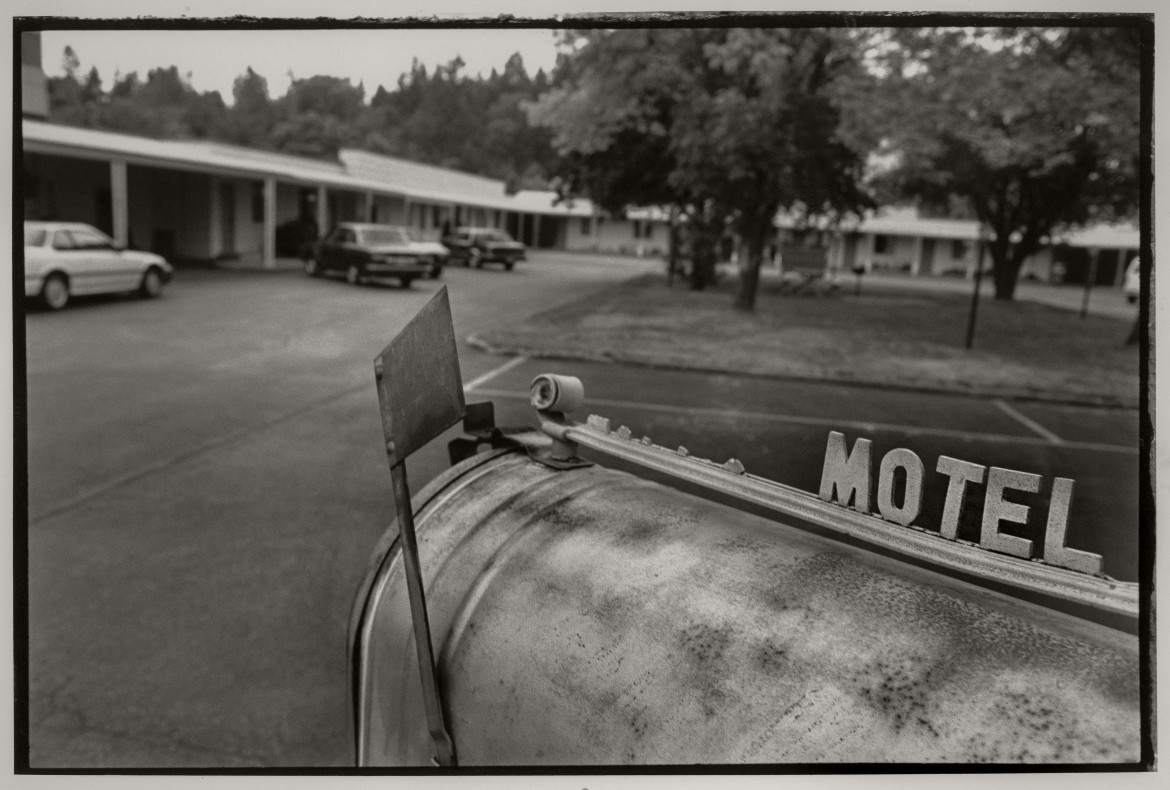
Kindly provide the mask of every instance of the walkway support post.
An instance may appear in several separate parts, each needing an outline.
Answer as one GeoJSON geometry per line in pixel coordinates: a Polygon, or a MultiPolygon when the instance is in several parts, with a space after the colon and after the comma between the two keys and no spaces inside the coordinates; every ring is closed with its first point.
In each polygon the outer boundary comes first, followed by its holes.
{"type": "Polygon", "coordinates": [[[127,162],[123,160],[112,160],[110,164],[110,174],[112,221],[112,235],[115,242],[122,247],[127,247],[129,242],[128,193],[128,169],[127,162]]]}
{"type": "Polygon", "coordinates": [[[267,269],[275,268],[276,204],[276,179],[271,177],[264,180],[263,191],[263,229],[262,262],[263,267],[267,269]]]}
{"type": "Polygon", "coordinates": [[[326,188],[323,186],[318,186],[316,192],[316,202],[315,209],[317,229],[317,240],[321,238],[328,232],[329,228],[328,197],[326,188]]]}

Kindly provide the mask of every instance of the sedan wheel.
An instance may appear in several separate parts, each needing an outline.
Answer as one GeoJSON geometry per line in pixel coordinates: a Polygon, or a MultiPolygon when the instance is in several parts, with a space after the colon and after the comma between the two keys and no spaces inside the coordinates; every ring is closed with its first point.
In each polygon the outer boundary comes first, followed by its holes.
{"type": "Polygon", "coordinates": [[[68,283],[65,277],[59,274],[52,274],[44,281],[40,295],[42,303],[49,309],[56,310],[64,308],[68,303],[70,296],[68,283]]]}
{"type": "Polygon", "coordinates": [[[348,267],[346,276],[347,282],[353,285],[360,284],[365,280],[361,268],[356,264],[352,264],[348,267]]]}
{"type": "Polygon", "coordinates": [[[161,295],[163,287],[161,276],[158,269],[151,267],[144,275],[139,290],[140,295],[145,298],[154,298],[161,295]]]}

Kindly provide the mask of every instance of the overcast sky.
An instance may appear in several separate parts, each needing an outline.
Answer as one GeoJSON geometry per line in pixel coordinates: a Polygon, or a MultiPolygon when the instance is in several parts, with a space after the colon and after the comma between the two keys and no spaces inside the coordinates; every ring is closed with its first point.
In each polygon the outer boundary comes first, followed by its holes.
{"type": "Polygon", "coordinates": [[[42,34],[43,67],[48,76],[62,75],[63,48],[71,45],[81,62],[81,75],[96,65],[106,91],[112,86],[115,74],[136,71],[142,79],[150,69],[175,65],[198,92],[218,90],[226,102],[232,103],[232,81],[249,67],[267,79],[272,99],[284,94],[289,84],[289,73],[300,79],[320,74],[350,79],[355,85],[362,81],[369,99],[380,84],[392,90],[400,74],[408,72],[415,56],[431,73],[436,65],[449,63],[457,54],[467,63],[463,73],[488,75],[492,68],[501,70],[510,55],[519,51],[530,75],[540,68],[551,71],[556,59],[556,38],[552,30],[454,29],[412,29],[400,30],[126,31],[47,31],[42,34]]]}

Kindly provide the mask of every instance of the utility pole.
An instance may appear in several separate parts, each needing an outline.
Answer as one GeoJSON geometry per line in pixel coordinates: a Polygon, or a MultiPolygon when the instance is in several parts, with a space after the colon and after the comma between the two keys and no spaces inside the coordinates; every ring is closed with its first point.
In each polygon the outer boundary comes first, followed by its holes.
{"type": "Polygon", "coordinates": [[[985,251],[984,230],[984,224],[980,223],[978,234],[978,244],[977,261],[974,276],[974,283],[966,337],[965,348],[970,350],[973,346],[978,305],[985,251]]]}
{"type": "Polygon", "coordinates": [[[1082,306],[1080,316],[1083,320],[1087,317],[1090,294],[1096,278],[1097,274],[1098,261],[1100,253],[1099,249],[1093,248],[1089,250],[1089,265],[1084,287],[1082,306]]]}

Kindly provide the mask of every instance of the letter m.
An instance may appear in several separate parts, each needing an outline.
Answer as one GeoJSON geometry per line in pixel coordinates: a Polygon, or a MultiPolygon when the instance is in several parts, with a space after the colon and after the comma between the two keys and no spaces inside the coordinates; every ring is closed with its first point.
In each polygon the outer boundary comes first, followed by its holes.
{"type": "Polygon", "coordinates": [[[831,431],[828,437],[819,496],[824,501],[835,502],[848,507],[852,498],[854,510],[864,513],[870,513],[870,441],[861,437],[857,440],[851,453],[847,452],[845,438],[841,432],[831,431]]]}

